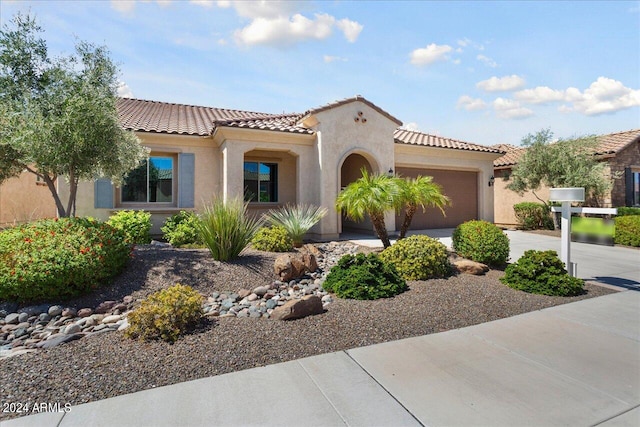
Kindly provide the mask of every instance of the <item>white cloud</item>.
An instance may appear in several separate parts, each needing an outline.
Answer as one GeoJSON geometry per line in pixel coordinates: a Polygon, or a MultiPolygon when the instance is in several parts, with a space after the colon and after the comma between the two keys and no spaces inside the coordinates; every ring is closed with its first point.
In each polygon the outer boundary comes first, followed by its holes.
{"type": "Polygon", "coordinates": [[[337,28],[341,30],[346,38],[349,42],[354,43],[363,29],[363,26],[357,22],[345,18],[340,20],[336,24],[337,28]]]}
{"type": "Polygon", "coordinates": [[[522,119],[530,116],[535,113],[531,110],[521,106],[519,102],[511,99],[506,99],[499,97],[493,101],[493,106],[496,113],[497,117],[504,119],[522,119]]]}
{"type": "Polygon", "coordinates": [[[481,81],[476,84],[478,88],[488,92],[499,92],[510,91],[518,89],[524,86],[525,81],[522,77],[515,75],[507,76],[499,78],[494,76],[487,80],[481,81]]]}
{"type": "Polygon", "coordinates": [[[403,125],[402,128],[407,130],[410,131],[415,131],[419,132],[420,131],[419,126],[416,122],[410,122],[403,125]]]}
{"type": "Polygon", "coordinates": [[[323,57],[324,62],[327,63],[335,62],[336,61],[346,62],[349,60],[346,58],[337,56],[325,55],[323,57]]]}
{"type": "Polygon", "coordinates": [[[463,95],[458,99],[457,106],[458,109],[464,109],[468,111],[475,111],[485,109],[488,105],[481,99],[477,98],[475,99],[467,95],[463,95]]]}
{"type": "Polygon", "coordinates": [[[464,47],[468,46],[471,42],[471,40],[467,38],[464,38],[459,40],[458,39],[457,43],[459,46],[464,47]]]}
{"type": "Polygon", "coordinates": [[[574,110],[587,115],[596,115],[609,113],[637,106],[640,106],[640,90],[634,90],[625,86],[619,81],[604,77],[600,77],[594,82],[581,94],[573,88],[567,90],[568,95],[567,98],[572,100],[574,110]]]}
{"type": "Polygon", "coordinates": [[[533,89],[527,89],[519,91],[514,94],[515,99],[526,103],[535,104],[541,104],[565,100],[566,95],[564,91],[555,90],[545,86],[539,86],[533,89]]]}
{"type": "Polygon", "coordinates": [[[476,59],[482,62],[486,65],[492,68],[493,68],[497,67],[497,63],[492,59],[484,55],[480,54],[479,53],[476,57],[476,59]]]}
{"type": "Polygon", "coordinates": [[[132,91],[128,85],[124,82],[119,80],[117,90],[117,94],[119,97],[128,98],[132,98],[134,97],[132,91]]]}
{"type": "Polygon", "coordinates": [[[437,45],[433,43],[425,47],[416,49],[410,54],[411,60],[410,62],[415,65],[429,65],[436,62],[449,60],[449,58],[447,54],[452,51],[452,47],[448,45],[437,45]]]}
{"type": "MultiPolygon", "coordinates": [[[[252,19],[262,18],[269,19],[273,19],[286,16],[290,16],[297,12],[304,4],[303,2],[289,1],[263,0],[261,1],[219,1],[216,3],[218,7],[225,8],[233,7],[239,16],[252,19]]],[[[206,6],[207,1],[200,0],[193,3],[202,3],[206,6]]]]}
{"type": "Polygon", "coordinates": [[[124,13],[132,13],[134,10],[136,5],[136,1],[134,0],[111,0],[110,4],[113,9],[119,12],[124,13]]]}

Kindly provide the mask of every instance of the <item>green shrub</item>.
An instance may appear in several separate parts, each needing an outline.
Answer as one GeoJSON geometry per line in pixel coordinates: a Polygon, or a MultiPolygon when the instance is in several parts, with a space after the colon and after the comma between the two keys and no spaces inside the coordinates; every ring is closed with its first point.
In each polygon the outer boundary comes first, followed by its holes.
{"type": "Polygon", "coordinates": [[[276,210],[271,210],[264,215],[264,218],[274,225],[281,226],[288,232],[289,236],[292,240],[295,247],[302,246],[304,235],[327,214],[327,209],[323,207],[317,207],[313,205],[296,205],[294,206],[286,205],[276,210]]]}
{"type": "Polygon", "coordinates": [[[392,297],[408,289],[405,281],[399,274],[393,265],[385,263],[375,254],[364,255],[360,253],[356,255],[344,255],[330,271],[323,285],[324,290],[335,293],[338,297],[365,300],[392,297]]]}
{"type": "Polygon", "coordinates": [[[524,254],[518,261],[510,265],[506,268],[504,276],[499,279],[511,288],[537,294],[556,296],[573,296],[583,293],[584,281],[578,278],[569,276],[562,261],[558,258],[556,250],[542,251],[528,250],[524,254]]]}
{"type": "Polygon", "coordinates": [[[448,276],[451,268],[448,258],[447,248],[437,240],[424,235],[415,235],[410,237],[400,240],[391,246],[385,249],[380,255],[381,260],[394,266],[402,277],[407,280],[423,280],[448,276]]]}
{"type": "Polygon", "coordinates": [[[258,230],[251,241],[253,247],[258,250],[272,252],[286,252],[292,250],[293,246],[293,242],[285,228],[280,226],[273,226],[271,227],[263,227],[258,230]]]}
{"type": "Polygon", "coordinates": [[[246,215],[247,204],[237,198],[224,202],[219,199],[215,199],[207,206],[198,223],[197,228],[205,246],[209,249],[214,259],[221,261],[228,261],[238,256],[246,247],[262,224],[261,220],[246,215]]]}
{"type": "Polygon", "coordinates": [[[550,214],[548,207],[541,203],[527,202],[523,202],[513,205],[516,218],[517,218],[520,226],[523,230],[554,229],[553,219],[550,214]]]}
{"type": "Polygon", "coordinates": [[[107,223],[117,229],[124,231],[127,238],[128,243],[135,244],[147,244],[151,242],[150,230],[152,225],[151,222],[151,214],[145,211],[123,210],[125,211],[120,211],[110,217],[107,223]]]}
{"type": "Polygon", "coordinates": [[[42,220],[0,231],[0,300],[25,301],[68,299],[88,292],[96,288],[99,284],[121,272],[128,262],[132,247],[125,242],[125,233],[95,219],[77,218],[63,218],[42,220]]]}
{"type": "Polygon", "coordinates": [[[479,262],[491,265],[502,265],[506,263],[509,255],[509,240],[499,227],[486,221],[476,220],[471,220],[460,225],[454,230],[452,238],[453,248],[460,256],[479,262]]]}
{"type": "Polygon", "coordinates": [[[154,340],[161,339],[172,343],[176,341],[179,336],[198,324],[203,314],[202,302],[204,297],[190,287],[177,284],[153,294],[143,301],[139,307],[131,312],[128,316],[129,327],[125,331],[125,336],[132,338],[139,338],[145,340],[154,340]]]}
{"type": "Polygon", "coordinates": [[[202,240],[197,230],[198,218],[195,213],[186,211],[180,211],[180,212],[169,217],[161,228],[164,238],[173,246],[178,247],[188,245],[202,245],[202,240]]]}
{"type": "Polygon", "coordinates": [[[617,244],[636,247],[640,247],[640,216],[630,215],[631,216],[614,217],[615,225],[615,233],[614,242],[617,244]]]}
{"type": "Polygon", "coordinates": [[[617,216],[640,216],[640,208],[636,207],[618,207],[617,210],[617,216]]]}

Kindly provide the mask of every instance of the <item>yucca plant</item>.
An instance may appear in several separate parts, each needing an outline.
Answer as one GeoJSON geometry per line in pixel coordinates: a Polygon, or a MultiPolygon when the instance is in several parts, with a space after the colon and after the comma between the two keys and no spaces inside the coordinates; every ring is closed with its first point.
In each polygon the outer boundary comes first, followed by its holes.
{"type": "Polygon", "coordinates": [[[197,224],[198,231],[205,245],[210,251],[214,259],[221,261],[228,261],[238,256],[248,245],[256,232],[262,225],[262,219],[246,216],[247,204],[237,198],[229,200],[225,202],[220,199],[215,198],[210,205],[206,206],[197,224]]]}
{"type": "Polygon", "coordinates": [[[327,209],[323,207],[319,207],[309,204],[304,204],[290,205],[288,204],[278,209],[272,210],[263,215],[263,219],[276,226],[284,227],[293,242],[294,247],[298,247],[302,246],[304,235],[327,214],[327,209]]]}

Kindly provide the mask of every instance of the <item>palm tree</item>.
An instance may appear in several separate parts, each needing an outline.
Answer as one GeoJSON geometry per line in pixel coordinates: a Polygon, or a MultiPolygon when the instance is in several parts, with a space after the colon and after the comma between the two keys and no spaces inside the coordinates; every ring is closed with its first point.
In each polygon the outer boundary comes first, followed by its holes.
{"type": "Polygon", "coordinates": [[[400,188],[400,202],[405,206],[404,215],[404,219],[401,227],[399,239],[404,238],[411,224],[413,217],[419,206],[421,206],[424,212],[427,206],[431,206],[439,208],[442,214],[446,216],[443,207],[450,204],[450,199],[442,193],[441,186],[433,182],[431,176],[420,176],[410,179],[406,179],[398,178],[398,184],[400,188]]]}
{"type": "Polygon", "coordinates": [[[361,169],[362,177],[351,183],[341,191],[336,200],[336,210],[345,212],[346,216],[356,221],[362,221],[367,214],[370,217],[377,235],[381,240],[385,248],[391,245],[384,221],[384,214],[386,210],[398,208],[400,190],[397,178],[388,176],[384,174],[376,174],[370,175],[366,169],[361,169]]]}

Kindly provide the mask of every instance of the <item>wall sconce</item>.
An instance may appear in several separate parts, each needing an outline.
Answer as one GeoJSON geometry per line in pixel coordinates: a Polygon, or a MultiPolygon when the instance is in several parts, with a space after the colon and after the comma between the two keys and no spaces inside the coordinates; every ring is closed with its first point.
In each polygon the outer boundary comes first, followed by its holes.
{"type": "Polygon", "coordinates": [[[489,179],[488,186],[491,187],[493,186],[495,181],[495,178],[492,174],[489,179]]]}
{"type": "Polygon", "coordinates": [[[390,168],[388,171],[388,175],[391,176],[395,175],[394,174],[394,172],[393,168],[390,168]]]}

